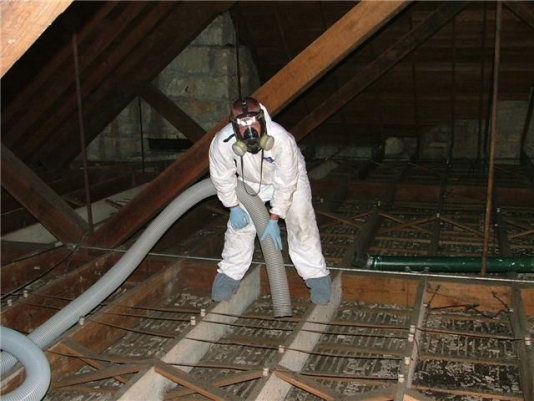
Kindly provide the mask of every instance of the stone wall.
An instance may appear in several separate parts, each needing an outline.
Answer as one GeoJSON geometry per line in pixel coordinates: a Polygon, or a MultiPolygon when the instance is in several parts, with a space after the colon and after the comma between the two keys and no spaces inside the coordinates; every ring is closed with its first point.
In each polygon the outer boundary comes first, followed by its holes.
{"type": "MultiPolygon", "coordinates": [[[[174,60],[156,78],[152,83],[207,132],[229,114],[229,104],[238,96],[235,38],[234,26],[228,12],[217,18],[174,60]]],[[[88,147],[88,158],[92,161],[130,161],[175,159],[180,153],[162,150],[155,151],[149,149],[149,138],[160,139],[185,139],[184,135],[163,118],[142,99],[136,98],[118,116],[88,147]]],[[[259,78],[248,49],[241,45],[239,53],[242,95],[249,95],[259,87],[259,78]]]]}
{"type": "MultiPolygon", "coordinates": [[[[234,26],[228,12],[213,21],[152,83],[207,132],[229,114],[229,104],[238,96],[235,38],[234,26]]],[[[132,161],[173,160],[183,153],[162,149],[157,151],[149,149],[149,139],[185,139],[184,135],[164,119],[143,100],[136,97],[120,114],[88,147],[88,156],[91,161],[132,161]]],[[[496,150],[496,159],[518,161],[521,139],[528,107],[528,101],[500,101],[498,107],[498,120],[496,150]]],[[[453,159],[476,159],[479,154],[484,158],[483,139],[479,149],[479,122],[474,120],[458,120],[454,130],[453,159]]],[[[447,159],[451,143],[451,126],[437,126],[419,138],[418,155],[420,159],[447,159]]],[[[242,95],[251,95],[261,83],[248,48],[241,46],[239,51],[242,95]]],[[[412,157],[416,152],[417,146],[405,137],[401,145],[396,137],[386,143],[386,157],[401,158],[412,157]]],[[[373,151],[369,148],[345,148],[340,156],[338,147],[333,146],[322,149],[316,149],[317,157],[325,157],[334,153],[339,157],[368,158],[373,151]]],[[[525,152],[534,159],[534,123],[531,123],[525,143],[525,152]]],[[[486,122],[482,121],[480,125],[484,133],[486,122]]]]}
{"type": "MultiPolygon", "coordinates": [[[[522,136],[525,124],[528,106],[528,101],[499,101],[497,109],[497,121],[495,149],[495,159],[504,162],[518,162],[520,154],[522,136]]],[[[453,159],[476,159],[480,153],[481,158],[485,158],[484,145],[484,133],[486,129],[486,121],[480,121],[480,127],[482,132],[479,151],[476,146],[479,142],[479,122],[474,120],[460,120],[456,122],[454,131],[453,154],[453,159]]],[[[444,159],[448,157],[452,131],[450,126],[443,125],[435,127],[420,137],[419,157],[423,159],[444,159]]],[[[534,154],[534,124],[530,124],[529,130],[526,137],[525,150],[532,158],[534,154]]],[[[489,155],[489,143],[487,143],[487,152],[489,155]]]]}

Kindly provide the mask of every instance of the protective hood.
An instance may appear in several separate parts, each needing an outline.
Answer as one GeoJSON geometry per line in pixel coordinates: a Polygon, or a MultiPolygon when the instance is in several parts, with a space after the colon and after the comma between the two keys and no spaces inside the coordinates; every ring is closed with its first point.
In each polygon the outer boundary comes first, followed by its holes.
{"type": "Polygon", "coordinates": [[[238,177],[249,185],[265,201],[269,200],[271,205],[271,212],[284,218],[291,204],[292,196],[300,179],[302,185],[309,186],[305,168],[304,159],[292,135],[272,119],[264,105],[260,103],[265,119],[266,134],[274,138],[274,144],[272,148],[256,154],[246,153],[242,156],[236,155],[232,148],[236,141],[234,131],[231,123],[227,124],[222,130],[218,132],[211,143],[209,155],[210,167],[210,175],[217,190],[217,194],[224,206],[229,207],[239,204],[236,193],[236,187],[238,183],[238,177]]]}

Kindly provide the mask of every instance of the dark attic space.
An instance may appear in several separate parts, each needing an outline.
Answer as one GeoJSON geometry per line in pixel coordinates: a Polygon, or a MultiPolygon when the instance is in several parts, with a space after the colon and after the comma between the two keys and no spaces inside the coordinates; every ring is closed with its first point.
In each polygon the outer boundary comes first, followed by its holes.
{"type": "Polygon", "coordinates": [[[354,401],[534,401],[534,1],[19,1],[0,0],[1,172],[0,364],[2,400],[93,401],[181,400],[354,401]],[[235,172],[252,186],[235,182],[235,172]]]}

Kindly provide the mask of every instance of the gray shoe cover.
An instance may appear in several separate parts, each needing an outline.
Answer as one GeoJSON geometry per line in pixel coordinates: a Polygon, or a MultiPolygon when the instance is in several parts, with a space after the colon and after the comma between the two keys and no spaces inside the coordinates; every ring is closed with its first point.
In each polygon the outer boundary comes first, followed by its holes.
{"type": "Polygon", "coordinates": [[[311,302],[318,305],[324,305],[328,304],[330,300],[331,288],[331,280],[330,275],[322,277],[308,279],[304,281],[310,290],[311,296],[311,302]]]}
{"type": "Polygon", "coordinates": [[[221,273],[217,273],[213,282],[212,289],[212,300],[217,301],[226,301],[230,299],[232,295],[236,293],[238,289],[240,284],[240,280],[235,280],[221,273]]]}

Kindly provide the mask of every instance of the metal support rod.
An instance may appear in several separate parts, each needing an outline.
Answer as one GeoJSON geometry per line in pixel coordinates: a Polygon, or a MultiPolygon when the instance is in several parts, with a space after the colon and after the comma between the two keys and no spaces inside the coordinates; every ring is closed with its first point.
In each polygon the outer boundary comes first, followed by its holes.
{"type": "Polygon", "coordinates": [[[145,158],[144,139],[143,121],[142,110],[142,101],[141,96],[138,96],[139,121],[140,132],[141,150],[142,171],[145,172],[145,158]]]}
{"type": "Polygon", "coordinates": [[[241,99],[242,97],[241,76],[240,62],[239,47],[240,46],[239,39],[239,35],[237,23],[238,22],[234,21],[235,40],[236,62],[237,82],[238,98],[241,99]]]}
{"type": "Polygon", "coordinates": [[[85,196],[87,211],[87,216],[89,228],[89,233],[93,234],[93,222],[91,202],[89,181],[88,172],[87,154],[85,140],[84,125],[82,103],[79,74],[79,63],[77,45],[76,32],[74,32],[72,36],[73,53],[75,73],[76,92],[78,111],[78,116],[80,132],[81,152],[84,176],[85,196]]]}
{"type": "Polygon", "coordinates": [[[482,40],[482,45],[481,43],[482,51],[481,57],[480,76],[479,112],[478,125],[478,130],[477,153],[477,162],[479,162],[481,158],[482,138],[482,122],[483,118],[482,115],[484,96],[484,86],[485,64],[486,42],[486,37],[487,29],[486,31],[487,13],[487,4],[483,1],[483,17],[482,40]]]}
{"type": "Polygon", "coordinates": [[[450,144],[448,154],[448,164],[452,163],[454,155],[455,138],[456,132],[455,111],[456,89],[456,17],[454,17],[452,21],[452,53],[451,78],[452,82],[451,99],[451,133],[450,144]]]}
{"type": "Polygon", "coordinates": [[[492,106],[491,119],[490,142],[490,149],[488,169],[487,200],[485,213],[484,236],[482,255],[481,275],[484,276],[486,274],[487,262],[487,254],[489,246],[489,240],[491,227],[492,207],[494,176],[494,170],[496,139],[497,101],[498,99],[498,81],[500,57],[500,47],[502,16],[502,1],[497,2],[496,16],[495,39],[494,64],[493,69],[493,83],[492,106]]]}
{"type": "MultiPolygon", "coordinates": [[[[411,58],[412,86],[413,91],[414,113],[414,118],[416,130],[416,136],[415,134],[416,142],[416,148],[414,158],[419,160],[420,152],[420,130],[421,132],[418,103],[419,104],[418,98],[417,75],[417,65],[416,56],[417,52],[413,52],[410,54],[411,58]]],[[[410,19],[410,31],[414,29],[414,18],[412,13],[410,19]]]]}

